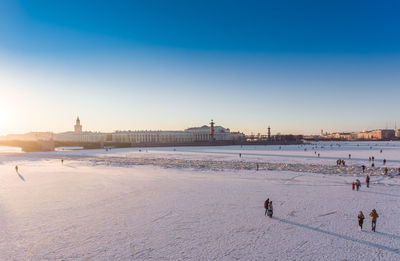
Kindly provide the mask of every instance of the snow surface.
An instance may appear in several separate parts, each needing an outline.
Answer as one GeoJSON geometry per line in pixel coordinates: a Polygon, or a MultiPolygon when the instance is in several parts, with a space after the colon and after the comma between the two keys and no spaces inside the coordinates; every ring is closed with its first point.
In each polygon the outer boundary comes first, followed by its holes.
{"type": "Polygon", "coordinates": [[[393,172],[400,163],[400,144],[396,142],[384,143],[342,143],[331,146],[327,143],[299,146],[267,146],[195,147],[158,148],[124,149],[50,152],[52,153],[2,153],[0,157],[0,260],[372,260],[400,260],[400,177],[393,172]],[[382,164],[379,160],[386,158],[393,173],[393,178],[371,169],[371,188],[366,188],[359,166],[368,163],[368,157],[374,155],[377,166],[382,164]],[[263,203],[268,196],[273,202],[275,216],[271,219],[264,216],[263,203]],[[370,221],[367,214],[375,207],[379,215],[376,233],[370,232],[370,221]],[[357,214],[361,209],[366,217],[363,232],[358,229],[357,214]],[[360,191],[352,191],[350,184],[358,177],[363,183],[360,191]],[[335,162],[338,157],[346,160],[347,167],[336,168],[335,162]],[[254,170],[256,161],[260,166],[260,171],[254,170]],[[14,170],[15,164],[19,166],[19,173],[14,170]],[[319,159],[313,151],[322,154],[319,159]],[[353,159],[347,159],[350,152],[353,159]]]}

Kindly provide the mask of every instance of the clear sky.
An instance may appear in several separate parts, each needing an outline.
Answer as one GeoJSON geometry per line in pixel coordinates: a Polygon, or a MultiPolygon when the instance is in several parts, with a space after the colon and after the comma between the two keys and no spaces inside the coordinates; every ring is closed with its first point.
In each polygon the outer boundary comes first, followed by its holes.
{"type": "Polygon", "coordinates": [[[400,1],[339,1],[203,1],[139,1],[33,0],[29,1],[1,0],[0,8],[0,134],[34,131],[51,131],[58,132],[72,130],[75,118],[79,114],[84,130],[101,131],[148,129],[176,130],[208,124],[212,118],[217,124],[247,133],[265,133],[268,125],[272,126],[272,132],[316,134],[322,129],[330,132],[394,127],[395,120],[400,127],[400,1]]]}

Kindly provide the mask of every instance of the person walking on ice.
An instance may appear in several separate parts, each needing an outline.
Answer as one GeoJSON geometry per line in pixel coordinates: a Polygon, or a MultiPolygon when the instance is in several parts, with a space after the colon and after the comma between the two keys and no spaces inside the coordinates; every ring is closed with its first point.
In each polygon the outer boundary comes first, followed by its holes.
{"type": "Polygon", "coordinates": [[[265,217],[267,215],[269,202],[269,198],[267,198],[267,199],[264,203],[265,213],[265,217]]]}
{"type": "Polygon", "coordinates": [[[356,179],[356,185],[355,183],[356,187],[357,192],[361,186],[361,183],[359,179],[356,179]]]}
{"type": "Polygon", "coordinates": [[[16,172],[18,172],[18,165],[16,165],[15,168],[16,172]]]}
{"type": "Polygon", "coordinates": [[[370,177],[368,174],[366,177],[366,184],[367,188],[369,188],[370,178],[370,177]]]}
{"type": "Polygon", "coordinates": [[[371,231],[375,232],[376,228],[376,223],[377,219],[379,216],[376,210],[374,209],[370,212],[369,216],[371,217],[371,231]]]}
{"type": "Polygon", "coordinates": [[[270,201],[268,205],[267,214],[268,217],[272,218],[273,214],[273,208],[272,201],[270,201]]]}
{"type": "Polygon", "coordinates": [[[359,211],[358,216],[358,221],[360,229],[361,230],[362,230],[363,224],[363,222],[365,218],[362,211],[359,211]]]}

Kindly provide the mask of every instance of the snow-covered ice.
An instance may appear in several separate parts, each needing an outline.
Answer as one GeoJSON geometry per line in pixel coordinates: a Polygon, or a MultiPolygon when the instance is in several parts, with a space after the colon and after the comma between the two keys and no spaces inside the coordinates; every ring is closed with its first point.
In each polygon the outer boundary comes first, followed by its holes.
{"type": "Polygon", "coordinates": [[[162,148],[138,148],[103,150],[61,151],[46,153],[2,153],[0,157],[0,260],[235,260],[400,260],[400,178],[395,172],[400,165],[400,143],[394,142],[358,143],[321,143],[303,146],[254,146],[162,148]],[[378,171],[370,169],[372,186],[366,189],[359,165],[370,166],[368,156],[374,156],[378,171]],[[264,216],[263,204],[267,196],[274,202],[274,215],[272,219],[264,216]],[[371,224],[368,214],[375,207],[379,215],[376,234],[370,231],[371,224]],[[361,209],[366,217],[363,232],[358,229],[357,214],[361,209]],[[360,191],[352,191],[350,183],[358,177],[363,183],[360,191]],[[381,175],[384,157],[394,176],[381,175]],[[335,164],[338,157],[346,160],[347,167],[337,168],[335,164]],[[260,167],[259,171],[254,170],[257,162],[260,167]],[[19,174],[13,168],[19,165],[19,174]]]}

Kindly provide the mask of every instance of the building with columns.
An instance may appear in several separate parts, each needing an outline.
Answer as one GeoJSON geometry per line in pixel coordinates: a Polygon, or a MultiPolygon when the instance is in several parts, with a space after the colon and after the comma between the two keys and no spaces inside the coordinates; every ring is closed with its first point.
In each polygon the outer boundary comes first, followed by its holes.
{"type": "Polygon", "coordinates": [[[213,141],[211,140],[218,141],[225,141],[232,140],[231,137],[230,130],[229,128],[225,128],[221,126],[214,126],[214,122],[212,121],[211,120],[210,126],[204,125],[200,127],[192,127],[185,130],[187,132],[191,133],[193,136],[193,141],[196,142],[213,141]]]}
{"type": "Polygon", "coordinates": [[[144,131],[117,131],[111,134],[113,142],[121,143],[140,144],[176,144],[189,143],[193,142],[193,137],[191,133],[184,131],[150,131],[146,130],[144,131]]]}
{"type": "MultiPolygon", "coordinates": [[[[231,137],[230,130],[221,126],[214,126],[214,122],[212,120],[209,126],[205,125],[201,127],[195,127],[189,128],[183,131],[117,131],[111,134],[113,142],[121,143],[140,144],[185,144],[199,142],[226,141],[233,140],[234,137],[231,137]]],[[[235,135],[235,139],[240,139],[242,135],[235,135]]]]}

